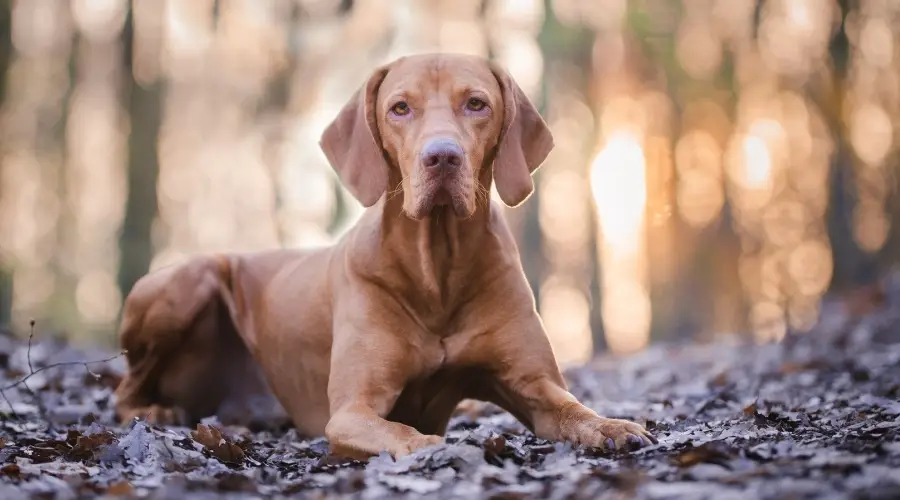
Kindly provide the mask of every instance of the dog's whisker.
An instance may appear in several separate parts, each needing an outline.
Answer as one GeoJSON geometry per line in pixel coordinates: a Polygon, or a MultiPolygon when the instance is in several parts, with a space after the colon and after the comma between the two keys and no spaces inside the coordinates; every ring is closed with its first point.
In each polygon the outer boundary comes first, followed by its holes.
{"type": "Polygon", "coordinates": [[[392,189],[387,192],[387,200],[389,201],[391,200],[403,192],[402,186],[403,182],[410,178],[410,174],[406,176],[401,178],[396,187],[392,189]]]}

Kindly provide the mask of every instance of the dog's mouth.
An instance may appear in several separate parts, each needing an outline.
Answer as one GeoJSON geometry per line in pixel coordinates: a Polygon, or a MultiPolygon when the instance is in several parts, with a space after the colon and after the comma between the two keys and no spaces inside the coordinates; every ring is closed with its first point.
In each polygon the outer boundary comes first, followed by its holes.
{"type": "Polygon", "coordinates": [[[464,218],[471,216],[471,211],[464,188],[464,183],[452,176],[445,176],[438,179],[434,179],[422,186],[415,212],[412,216],[417,219],[429,214],[438,208],[450,208],[457,217],[464,218]]]}
{"type": "Polygon", "coordinates": [[[443,187],[439,187],[433,196],[433,202],[434,206],[446,206],[452,203],[453,198],[447,188],[443,187]]]}
{"type": "Polygon", "coordinates": [[[456,216],[465,218],[469,216],[464,195],[458,187],[442,184],[434,188],[430,195],[423,196],[425,203],[425,212],[430,212],[437,208],[442,207],[451,208],[456,216]]]}

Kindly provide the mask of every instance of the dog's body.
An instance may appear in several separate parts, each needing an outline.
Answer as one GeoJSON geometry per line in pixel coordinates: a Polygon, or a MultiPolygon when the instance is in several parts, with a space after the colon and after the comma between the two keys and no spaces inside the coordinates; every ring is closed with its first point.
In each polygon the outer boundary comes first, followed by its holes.
{"type": "Polygon", "coordinates": [[[270,389],[302,434],[326,435],[337,454],[362,457],[387,451],[396,457],[439,441],[453,410],[464,397],[492,402],[509,411],[539,436],[594,446],[642,445],[654,439],[638,424],[600,417],[567,392],[519,262],[517,248],[497,206],[486,197],[493,180],[507,205],[519,205],[533,190],[530,176],[550,151],[552,140],[546,125],[512,80],[503,71],[476,57],[441,55],[407,57],[378,70],[323,134],[322,148],[347,187],[368,209],[357,223],[333,248],[203,257],[147,275],[127,297],[120,336],[131,368],[117,392],[119,417],[145,416],[161,421],[183,418],[194,420],[216,413],[224,420],[241,422],[267,407],[270,389]]]}

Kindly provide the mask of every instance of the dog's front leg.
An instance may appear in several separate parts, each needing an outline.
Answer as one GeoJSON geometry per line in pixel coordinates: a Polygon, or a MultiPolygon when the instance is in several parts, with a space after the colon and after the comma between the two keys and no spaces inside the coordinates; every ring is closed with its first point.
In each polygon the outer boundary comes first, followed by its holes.
{"type": "Polygon", "coordinates": [[[352,458],[363,459],[386,451],[395,457],[404,456],[420,448],[441,442],[441,436],[422,434],[411,426],[385,420],[409,379],[415,374],[420,362],[411,345],[397,337],[397,333],[373,330],[363,331],[345,323],[336,328],[331,357],[331,369],[328,386],[328,393],[331,415],[325,430],[332,453],[352,458]]]}
{"type": "Polygon", "coordinates": [[[580,403],[568,390],[561,374],[539,316],[534,313],[514,321],[485,340],[490,346],[479,346],[480,352],[492,353],[492,358],[481,361],[491,366],[497,383],[495,389],[503,393],[499,399],[508,405],[513,405],[516,414],[526,416],[530,421],[525,424],[531,426],[538,437],[549,440],[568,441],[590,447],[613,449],[644,446],[657,441],[642,425],[624,420],[605,418],[580,403]]]}

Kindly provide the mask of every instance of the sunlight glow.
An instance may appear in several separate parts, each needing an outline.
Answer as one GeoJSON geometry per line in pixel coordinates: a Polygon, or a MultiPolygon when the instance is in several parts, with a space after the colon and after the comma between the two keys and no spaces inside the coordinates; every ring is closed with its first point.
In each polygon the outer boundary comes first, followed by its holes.
{"type": "Polygon", "coordinates": [[[599,253],[602,281],[603,319],[606,341],[611,351],[618,353],[634,352],[644,347],[649,340],[651,313],[650,301],[646,283],[646,253],[644,231],[647,198],[646,159],[639,138],[630,131],[616,130],[608,138],[605,145],[595,159],[591,169],[591,186],[598,214],[601,237],[599,253]]]}
{"type": "Polygon", "coordinates": [[[646,207],[646,174],[644,153],[638,140],[633,134],[626,132],[619,132],[612,135],[594,161],[591,171],[591,186],[597,208],[604,240],[619,251],[636,252],[646,207]]]}
{"type": "Polygon", "coordinates": [[[772,170],[772,163],[768,148],[762,138],[750,135],[743,140],[742,148],[744,160],[743,167],[743,179],[745,187],[749,189],[759,189],[765,187],[770,178],[772,170]]]}

